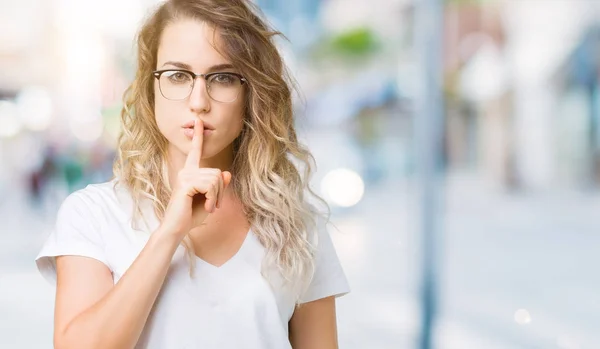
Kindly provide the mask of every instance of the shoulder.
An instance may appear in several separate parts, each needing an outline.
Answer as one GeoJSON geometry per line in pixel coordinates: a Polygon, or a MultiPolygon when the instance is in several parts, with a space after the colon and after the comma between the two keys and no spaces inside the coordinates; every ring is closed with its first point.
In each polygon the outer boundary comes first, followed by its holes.
{"type": "Polygon", "coordinates": [[[323,238],[327,239],[329,236],[329,231],[328,227],[332,224],[331,223],[329,216],[325,213],[317,210],[313,208],[310,217],[306,220],[307,224],[307,237],[313,246],[313,247],[317,248],[323,238]]]}
{"type": "Polygon", "coordinates": [[[81,218],[89,218],[91,223],[105,217],[105,218],[116,215],[120,216],[126,214],[126,208],[131,207],[132,203],[132,198],[128,191],[117,179],[113,179],[105,182],[90,184],[83,188],[73,192],[66,197],[60,206],[57,219],[60,220],[62,216],[72,218],[77,215],[81,218]]]}
{"type": "Polygon", "coordinates": [[[334,296],[338,297],[349,292],[349,287],[347,279],[331,237],[328,227],[331,223],[327,217],[318,215],[315,218],[315,226],[311,235],[315,247],[314,256],[314,271],[309,285],[300,298],[300,303],[304,303],[316,300],[330,296],[334,296]]]}
{"type": "Polygon", "coordinates": [[[126,199],[130,199],[129,191],[116,179],[112,179],[112,180],[100,183],[89,184],[84,188],[78,190],[68,195],[64,201],[65,204],[76,201],[83,202],[91,208],[95,208],[105,206],[117,202],[121,202],[126,199]]]}
{"type": "Polygon", "coordinates": [[[71,197],[75,197],[86,201],[91,204],[99,204],[105,201],[113,199],[117,197],[117,191],[121,189],[121,186],[117,179],[112,179],[112,180],[100,183],[89,184],[84,188],[78,190],[70,194],[67,200],[71,197]]]}
{"type": "MultiPolygon", "coordinates": [[[[56,281],[56,257],[66,255],[84,256],[95,259],[110,267],[110,256],[106,253],[107,243],[114,241],[114,235],[109,235],[116,229],[105,229],[105,227],[115,228],[114,222],[118,222],[119,218],[110,212],[116,197],[116,193],[114,189],[114,180],[104,183],[92,184],[70,194],[63,200],[58,211],[55,224],[36,259],[37,266],[44,277],[53,283],[56,281]]],[[[113,208],[112,212],[116,212],[113,208]]]]}

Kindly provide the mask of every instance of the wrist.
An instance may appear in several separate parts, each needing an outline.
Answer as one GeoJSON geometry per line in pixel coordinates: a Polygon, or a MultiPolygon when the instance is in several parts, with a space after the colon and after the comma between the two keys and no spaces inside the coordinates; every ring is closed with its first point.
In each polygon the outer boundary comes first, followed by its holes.
{"type": "Polygon", "coordinates": [[[151,235],[150,239],[154,243],[159,246],[168,247],[174,252],[177,248],[181,242],[182,238],[182,234],[172,229],[167,228],[160,225],[151,235]]]}

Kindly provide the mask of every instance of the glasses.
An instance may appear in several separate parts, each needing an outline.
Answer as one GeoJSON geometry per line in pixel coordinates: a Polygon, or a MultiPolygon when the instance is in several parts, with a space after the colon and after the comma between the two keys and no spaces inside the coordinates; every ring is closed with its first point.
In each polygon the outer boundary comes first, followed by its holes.
{"type": "Polygon", "coordinates": [[[207,91],[210,98],[218,102],[227,103],[233,102],[238,98],[242,85],[248,81],[238,73],[224,72],[218,72],[206,74],[196,74],[187,70],[173,69],[167,70],[159,70],[153,72],[154,77],[158,80],[161,93],[166,99],[173,100],[182,100],[187,99],[193,90],[196,78],[201,77],[206,81],[207,91]]]}

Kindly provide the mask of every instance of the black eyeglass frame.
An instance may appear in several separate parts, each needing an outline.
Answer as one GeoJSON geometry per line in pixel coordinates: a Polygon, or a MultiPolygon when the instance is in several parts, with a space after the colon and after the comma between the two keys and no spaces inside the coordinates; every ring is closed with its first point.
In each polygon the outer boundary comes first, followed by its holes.
{"type": "MultiPolygon", "coordinates": [[[[152,72],[153,76],[160,82],[160,78],[164,72],[176,72],[187,73],[193,77],[190,93],[192,92],[197,78],[202,77],[207,84],[207,91],[210,97],[214,100],[214,98],[210,94],[210,84],[209,79],[214,76],[219,75],[229,75],[234,76],[240,79],[241,85],[247,84],[247,79],[241,75],[237,73],[231,72],[215,72],[203,74],[197,74],[189,70],[183,69],[165,69],[161,70],[157,70],[152,72]]],[[[166,97],[163,93],[161,88],[159,88],[163,97],[172,100],[183,100],[189,97],[189,95],[181,99],[171,99],[166,97]]],[[[239,96],[239,92],[235,99],[229,102],[223,102],[215,100],[222,103],[231,103],[235,101],[239,96]]]]}

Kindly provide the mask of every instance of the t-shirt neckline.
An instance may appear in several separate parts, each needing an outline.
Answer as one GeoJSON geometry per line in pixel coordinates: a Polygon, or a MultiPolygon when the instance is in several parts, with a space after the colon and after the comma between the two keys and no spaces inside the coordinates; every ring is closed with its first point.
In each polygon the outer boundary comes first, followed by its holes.
{"type": "Polygon", "coordinates": [[[198,256],[194,252],[194,258],[197,262],[201,263],[206,266],[213,270],[219,271],[234,263],[242,254],[249,242],[249,240],[252,234],[252,227],[246,233],[246,235],[242,243],[236,253],[232,256],[226,261],[222,264],[218,266],[208,262],[198,256]]]}

